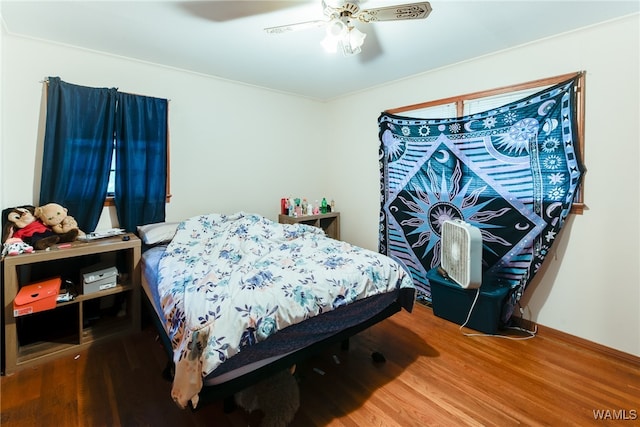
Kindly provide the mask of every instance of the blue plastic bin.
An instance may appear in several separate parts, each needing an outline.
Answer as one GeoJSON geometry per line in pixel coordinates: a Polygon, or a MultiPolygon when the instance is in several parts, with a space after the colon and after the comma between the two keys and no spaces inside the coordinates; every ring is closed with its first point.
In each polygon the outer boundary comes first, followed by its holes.
{"type": "MultiPolygon", "coordinates": [[[[458,324],[462,325],[466,320],[478,289],[464,289],[452,280],[445,279],[435,268],[427,272],[427,278],[431,286],[431,294],[433,311],[435,315],[458,324]]],[[[480,294],[472,312],[466,327],[488,334],[495,334],[499,329],[501,311],[509,290],[507,287],[496,287],[484,280],[480,289],[480,294]]]]}

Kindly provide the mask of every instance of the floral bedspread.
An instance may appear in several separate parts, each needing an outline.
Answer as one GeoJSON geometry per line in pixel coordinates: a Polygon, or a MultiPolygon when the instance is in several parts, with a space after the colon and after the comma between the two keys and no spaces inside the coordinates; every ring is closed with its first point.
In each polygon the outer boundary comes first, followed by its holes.
{"type": "Polygon", "coordinates": [[[203,377],[237,353],[288,326],[363,298],[405,287],[414,288],[411,278],[395,261],[381,254],[326,237],[321,229],[303,224],[287,225],[279,224],[258,215],[240,212],[233,215],[211,214],[191,218],[181,223],[175,236],[160,261],[158,290],[174,351],[175,373],[172,396],[178,405],[185,407],[189,401],[196,407],[203,377]]]}

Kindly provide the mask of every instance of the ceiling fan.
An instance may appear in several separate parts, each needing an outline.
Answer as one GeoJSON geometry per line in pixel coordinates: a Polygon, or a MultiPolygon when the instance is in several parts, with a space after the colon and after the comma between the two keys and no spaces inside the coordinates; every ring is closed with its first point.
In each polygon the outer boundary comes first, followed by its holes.
{"type": "Polygon", "coordinates": [[[432,9],[429,2],[419,2],[366,9],[361,9],[358,0],[343,0],[335,1],[336,5],[331,5],[322,0],[323,12],[327,18],[323,19],[265,28],[264,30],[270,35],[321,27],[326,27],[326,36],[322,43],[323,47],[329,52],[336,52],[339,47],[345,56],[354,55],[360,53],[366,34],[358,30],[354,24],[354,20],[367,23],[386,21],[424,19],[431,13],[432,9]]]}

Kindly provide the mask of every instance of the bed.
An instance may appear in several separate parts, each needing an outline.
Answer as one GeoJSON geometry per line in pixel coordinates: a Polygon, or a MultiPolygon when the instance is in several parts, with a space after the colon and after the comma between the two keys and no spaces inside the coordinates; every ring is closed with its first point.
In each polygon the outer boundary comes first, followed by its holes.
{"type": "Polygon", "coordinates": [[[216,214],[200,215],[179,223],[152,224],[138,229],[145,248],[142,258],[142,286],[161,337],[173,364],[172,398],[181,408],[190,405],[194,408],[204,401],[227,397],[265,376],[287,368],[331,343],[340,342],[401,310],[411,311],[415,300],[415,289],[411,278],[399,264],[387,256],[327,237],[321,229],[303,224],[279,224],[257,214],[239,212],[232,215],[216,214]]]}

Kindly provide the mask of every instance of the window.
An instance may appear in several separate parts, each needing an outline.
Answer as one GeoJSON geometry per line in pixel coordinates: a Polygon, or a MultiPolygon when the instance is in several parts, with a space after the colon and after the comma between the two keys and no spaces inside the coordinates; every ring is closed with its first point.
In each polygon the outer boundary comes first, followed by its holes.
{"type": "MultiPolygon", "coordinates": [[[[111,166],[110,165],[109,175],[106,198],[103,206],[115,206],[115,188],[116,166],[116,153],[115,140],[114,145],[112,153],[111,166]]],[[[169,168],[170,161],[169,154],[169,146],[167,141],[167,160],[166,173],[167,177],[166,182],[166,202],[169,203],[171,198],[170,188],[170,184],[169,175],[170,177],[169,168]]]]}
{"type": "MultiPolygon", "coordinates": [[[[578,123],[578,153],[581,163],[584,163],[584,102],[585,72],[562,75],[504,87],[417,104],[386,110],[387,113],[419,118],[451,118],[464,116],[488,110],[521,99],[546,88],[578,76],[576,104],[578,123]]],[[[571,213],[582,214],[584,209],[583,185],[581,185],[576,195],[571,209],[571,213]]]]}
{"type": "Polygon", "coordinates": [[[116,154],[115,149],[115,145],[114,143],[114,148],[112,152],[112,156],[111,165],[109,173],[109,177],[107,189],[107,196],[108,198],[112,198],[115,194],[115,176],[116,172],[115,170],[116,154]]]}
{"type": "MultiPolygon", "coordinates": [[[[109,177],[107,189],[107,193],[104,205],[107,206],[113,206],[114,204],[115,189],[116,163],[116,157],[115,146],[112,155],[111,166],[109,172],[109,177]]],[[[169,158],[167,158],[167,182],[166,187],[167,191],[166,200],[168,204],[170,202],[171,196],[169,184],[169,158]]],[[[170,155],[167,149],[167,157],[170,155]]]]}

